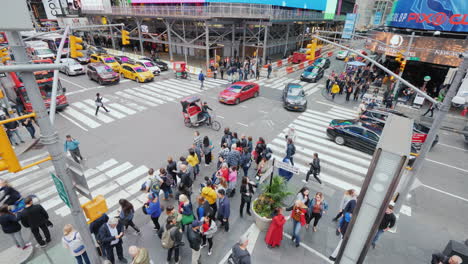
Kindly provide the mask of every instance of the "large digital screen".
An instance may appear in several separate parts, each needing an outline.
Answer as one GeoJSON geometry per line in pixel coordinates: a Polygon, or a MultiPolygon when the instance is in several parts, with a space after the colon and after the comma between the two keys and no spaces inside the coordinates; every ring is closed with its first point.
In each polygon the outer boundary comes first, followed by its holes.
{"type": "MultiPolygon", "coordinates": [[[[411,47],[409,51],[409,57],[419,61],[456,67],[458,67],[462,60],[458,55],[463,52],[468,45],[468,40],[462,39],[452,39],[436,37],[429,37],[415,36],[411,47]]],[[[397,56],[398,51],[402,49],[406,51],[410,39],[410,35],[403,35],[386,32],[374,32],[372,38],[381,42],[368,40],[366,44],[366,48],[372,51],[392,56],[397,56]],[[383,46],[380,42],[387,44],[383,46]]]]}
{"type": "Polygon", "coordinates": [[[394,3],[392,12],[389,17],[388,24],[390,26],[405,28],[411,28],[429,30],[461,32],[468,32],[468,0],[398,0],[394,3]]]}
{"type": "Polygon", "coordinates": [[[155,4],[174,3],[234,3],[257,4],[274,5],[278,6],[300,8],[317,10],[324,11],[326,7],[327,0],[131,0],[132,4],[150,3],[152,4],[157,3],[155,4]]]}

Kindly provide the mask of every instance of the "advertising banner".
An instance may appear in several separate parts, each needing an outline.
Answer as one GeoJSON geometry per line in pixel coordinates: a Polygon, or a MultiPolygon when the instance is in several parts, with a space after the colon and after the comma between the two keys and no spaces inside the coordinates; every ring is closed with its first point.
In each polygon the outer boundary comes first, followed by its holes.
{"type": "Polygon", "coordinates": [[[343,30],[342,37],[343,38],[351,38],[352,35],[351,34],[353,33],[357,16],[357,14],[348,13],[346,16],[346,18],[343,30]]]}
{"type": "MultiPolygon", "coordinates": [[[[463,52],[468,45],[468,41],[464,39],[449,39],[437,37],[420,37],[416,36],[409,51],[410,60],[418,60],[418,61],[451,66],[458,67],[461,62],[459,54],[463,52]]],[[[367,41],[366,48],[375,52],[391,56],[396,56],[399,50],[406,50],[409,42],[410,36],[397,34],[386,32],[374,32],[372,38],[387,44],[387,46],[375,41],[367,41]]]]}
{"type": "Polygon", "coordinates": [[[150,3],[162,4],[167,3],[182,3],[180,4],[187,3],[234,3],[257,4],[274,5],[278,6],[300,8],[317,10],[324,11],[328,2],[325,0],[303,1],[305,0],[131,0],[131,4],[150,3]]]}
{"type": "Polygon", "coordinates": [[[468,0],[399,0],[394,3],[392,11],[389,17],[388,26],[429,30],[464,32],[468,32],[468,0]]]}
{"type": "Polygon", "coordinates": [[[57,19],[57,15],[62,15],[65,11],[68,5],[66,0],[42,0],[43,5],[48,19],[52,20],[56,20],[57,19]]]}
{"type": "Polygon", "coordinates": [[[377,12],[375,12],[374,16],[374,20],[373,24],[378,26],[379,25],[380,25],[382,17],[382,13],[379,11],[377,12]]]}

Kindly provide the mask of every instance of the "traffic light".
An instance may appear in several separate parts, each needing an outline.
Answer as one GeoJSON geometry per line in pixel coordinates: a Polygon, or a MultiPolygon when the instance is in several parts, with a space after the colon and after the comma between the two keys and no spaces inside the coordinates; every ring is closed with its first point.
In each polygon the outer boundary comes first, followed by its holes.
{"type": "Polygon", "coordinates": [[[395,61],[399,62],[400,64],[403,60],[404,62],[404,57],[403,52],[405,51],[399,51],[397,54],[397,55],[395,59],[395,61]]]}
{"type": "Polygon", "coordinates": [[[315,55],[317,47],[317,40],[315,39],[311,41],[311,44],[308,44],[306,48],[307,48],[306,53],[307,54],[306,59],[309,60],[313,60],[315,59],[315,55]]]}
{"type": "Polygon", "coordinates": [[[107,24],[107,20],[106,17],[102,17],[101,20],[102,24],[105,25],[107,24]]]}
{"type": "Polygon", "coordinates": [[[121,31],[122,37],[122,44],[125,45],[131,44],[130,43],[130,41],[129,32],[125,30],[123,30],[121,31]]]}
{"type": "Polygon", "coordinates": [[[8,137],[2,126],[0,129],[0,171],[7,170],[14,173],[19,171],[21,170],[21,166],[19,162],[15,152],[12,147],[8,137]]]}
{"type": "Polygon", "coordinates": [[[0,49],[0,54],[1,62],[4,63],[9,60],[11,60],[11,58],[9,56],[8,49],[6,48],[2,48],[4,49],[0,49]]]}
{"type": "Polygon", "coordinates": [[[83,46],[79,44],[83,42],[82,38],[77,37],[72,35],[71,34],[69,38],[70,40],[70,57],[75,58],[84,56],[83,55],[83,53],[78,50],[83,50],[83,46]]]}

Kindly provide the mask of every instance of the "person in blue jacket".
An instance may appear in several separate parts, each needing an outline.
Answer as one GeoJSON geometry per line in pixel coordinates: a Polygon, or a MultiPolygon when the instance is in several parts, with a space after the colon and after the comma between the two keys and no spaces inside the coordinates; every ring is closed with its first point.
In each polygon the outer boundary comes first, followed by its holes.
{"type": "Polygon", "coordinates": [[[218,199],[219,203],[218,210],[218,220],[221,221],[221,226],[224,226],[225,231],[228,232],[229,230],[229,226],[230,206],[230,202],[228,198],[224,189],[219,189],[218,192],[218,199]]]}
{"type": "Polygon", "coordinates": [[[204,86],[205,75],[204,75],[202,71],[201,70],[198,76],[198,79],[201,83],[200,90],[202,90],[204,86]]]}
{"type": "Polygon", "coordinates": [[[75,162],[80,163],[80,162],[78,159],[79,157],[82,162],[83,158],[81,155],[79,147],[79,141],[71,137],[71,135],[67,135],[66,138],[66,140],[64,144],[64,150],[65,152],[69,151],[72,157],[75,161],[75,162]]]}
{"type": "Polygon", "coordinates": [[[159,231],[160,228],[159,219],[162,210],[161,209],[160,202],[158,196],[151,193],[148,196],[149,203],[145,205],[147,214],[150,215],[151,219],[153,222],[154,226],[154,230],[159,231]]]}

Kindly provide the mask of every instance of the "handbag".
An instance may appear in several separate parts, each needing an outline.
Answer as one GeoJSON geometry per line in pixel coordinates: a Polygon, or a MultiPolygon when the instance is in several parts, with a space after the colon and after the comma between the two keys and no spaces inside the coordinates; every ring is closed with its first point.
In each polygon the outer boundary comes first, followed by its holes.
{"type": "Polygon", "coordinates": [[[251,196],[244,195],[242,198],[244,201],[245,202],[250,203],[252,198],[251,196]]]}
{"type": "Polygon", "coordinates": [[[186,225],[192,223],[194,220],[194,215],[192,214],[190,215],[182,215],[181,223],[184,225],[186,225]]]}

